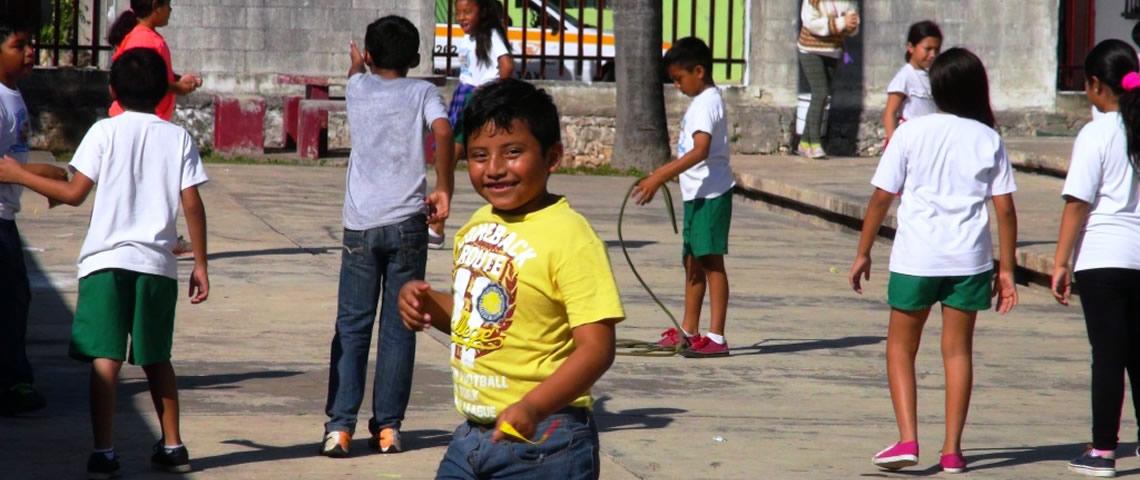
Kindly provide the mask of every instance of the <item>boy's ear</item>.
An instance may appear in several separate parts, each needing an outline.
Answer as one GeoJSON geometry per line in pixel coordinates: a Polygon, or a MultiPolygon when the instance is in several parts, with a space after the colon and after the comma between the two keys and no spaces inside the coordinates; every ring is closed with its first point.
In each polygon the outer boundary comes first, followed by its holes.
{"type": "Polygon", "coordinates": [[[695,65],[692,71],[700,78],[707,83],[707,82],[711,80],[711,76],[709,76],[710,71],[707,71],[703,65],[695,65]]]}
{"type": "Polygon", "coordinates": [[[371,67],[373,64],[372,58],[369,52],[366,50],[363,57],[365,64],[371,67]]]}
{"type": "Polygon", "coordinates": [[[117,95],[113,86],[109,85],[108,84],[108,89],[110,96],[111,100],[117,100],[117,95]]]}
{"type": "Polygon", "coordinates": [[[545,157],[547,164],[548,173],[554,173],[559,167],[564,154],[564,148],[562,143],[556,143],[547,150],[545,157]]]}
{"type": "Polygon", "coordinates": [[[412,60],[408,68],[410,69],[418,67],[421,61],[421,56],[418,52],[412,60]]]}

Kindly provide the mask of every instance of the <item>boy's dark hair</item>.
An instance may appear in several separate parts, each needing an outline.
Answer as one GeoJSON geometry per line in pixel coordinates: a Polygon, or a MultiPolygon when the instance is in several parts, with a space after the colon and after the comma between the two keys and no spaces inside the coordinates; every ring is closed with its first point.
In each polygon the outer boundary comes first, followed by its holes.
{"type": "Polygon", "coordinates": [[[1084,69],[1087,80],[1091,81],[1094,77],[1118,96],[1119,110],[1125,129],[1128,156],[1135,169],[1140,172],[1140,88],[1129,91],[1124,90],[1122,83],[1125,76],[1140,69],[1136,51],[1124,41],[1113,39],[1100,42],[1088,54],[1084,63],[1084,69]]]}
{"type": "Polygon", "coordinates": [[[114,22],[109,29],[107,40],[113,46],[118,46],[134,27],[139,23],[139,19],[150,16],[156,8],[168,5],[171,0],[130,0],[130,8],[122,13],[114,22]]]}
{"type": "Polygon", "coordinates": [[[416,66],[419,61],[419,50],[420,42],[419,31],[410,21],[403,17],[390,14],[371,23],[367,28],[365,38],[365,47],[371,58],[373,66],[377,68],[405,71],[416,66]]]}
{"type": "Polygon", "coordinates": [[[966,49],[954,47],[939,55],[935,60],[929,72],[932,95],[937,106],[941,111],[961,117],[973,119],[994,129],[996,122],[990,103],[988,79],[984,65],[978,57],[966,49]]]}
{"type": "Polygon", "coordinates": [[[168,80],[166,64],[162,57],[152,49],[144,48],[132,48],[120,55],[112,64],[110,74],[110,84],[119,103],[127,110],[142,112],[152,112],[168,92],[168,80]]]}
{"type": "Polygon", "coordinates": [[[40,1],[18,0],[0,0],[0,42],[6,41],[8,37],[16,33],[28,33],[34,35],[39,28],[41,17],[41,5],[40,1]]]}
{"type": "Polygon", "coordinates": [[[711,79],[712,71],[712,51],[704,41],[696,37],[686,37],[675,41],[663,58],[663,63],[667,69],[670,66],[676,65],[691,71],[698,65],[704,68],[707,76],[711,79]]]}
{"type": "MultiPolygon", "coordinates": [[[[943,36],[939,26],[934,22],[929,20],[925,20],[912,24],[909,28],[907,38],[908,44],[916,46],[926,38],[931,37],[942,40],[943,36]]],[[[906,61],[910,62],[910,53],[906,52],[905,57],[906,61]]]]}
{"type": "Polygon", "coordinates": [[[502,131],[510,131],[513,121],[518,120],[523,122],[538,141],[544,154],[553,146],[561,142],[560,117],[556,106],[551,96],[544,90],[524,81],[512,78],[495,81],[485,85],[476,90],[462,113],[464,138],[467,143],[489,124],[502,131]]]}
{"type": "Polygon", "coordinates": [[[503,29],[503,7],[499,0],[467,0],[474,3],[479,13],[476,22],[473,35],[476,41],[476,51],[477,61],[481,64],[490,64],[497,60],[489,57],[493,35],[499,35],[509,53],[512,48],[503,29]]]}

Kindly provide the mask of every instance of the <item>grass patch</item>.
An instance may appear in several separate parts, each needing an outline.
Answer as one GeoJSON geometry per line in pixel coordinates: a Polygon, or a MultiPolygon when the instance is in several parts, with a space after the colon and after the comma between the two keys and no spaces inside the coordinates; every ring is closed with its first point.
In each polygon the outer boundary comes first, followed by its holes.
{"type": "Polygon", "coordinates": [[[609,165],[601,165],[596,167],[586,166],[579,166],[566,168],[562,166],[555,172],[559,174],[597,176],[612,176],[635,177],[642,177],[647,174],[635,168],[625,169],[619,169],[609,165]]]}
{"type": "Polygon", "coordinates": [[[347,158],[326,158],[314,160],[309,160],[298,158],[285,156],[281,157],[251,157],[239,155],[224,155],[211,150],[201,152],[202,163],[211,164],[242,165],[275,165],[309,167],[336,166],[342,166],[347,162],[347,158]]]}

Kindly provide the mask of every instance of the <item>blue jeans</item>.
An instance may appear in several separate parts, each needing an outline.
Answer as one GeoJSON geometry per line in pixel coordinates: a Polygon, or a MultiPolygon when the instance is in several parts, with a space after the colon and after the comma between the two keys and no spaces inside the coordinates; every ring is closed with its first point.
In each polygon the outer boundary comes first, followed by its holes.
{"type": "Polygon", "coordinates": [[[398,313],[397,300],[399,289],[409,281],[424,278],[427,252],[427,229],[425,216],[417,215],[401,223],[360,231],[345,229],[338,294],[338,308],[335,334],[331,344],[331,357],[326,412],[330,419],[325,426],[326,431],[354,432],[365,385],[365,377],[373,327],[381,294],[383,295],[379,321],[378,349],[372,397],[373,415],[369,422],[369,431],[374,434],[387,427],[399,429],[405,414],[411,389],[416,339],[414,332],[404,327],[398,313]]]}
{"type": "Polygon", "coordinates": [[[468,421],[460,425],[455,431],[446,453],[438,468],[436,479],[494,479],[507,478],[523,480],[561,479],[574,480],[599,478],[600,464],[598,432],[592,415],[582,408],[566,408],[541,422],[536,429],[537,437],[550,430],[550,438],[538,445],[506,441],[492,442],[493,425],[485,426],[468,421]],[[551,429],[551,424],[556,421],[558,425],[551,429]]]}
{"type": "Polygon", "coordinates": [[[25,345],[30,301],[30,286],[24,258],[23,246],[17,226],[14,221],[0,219],[0,391],[8,389],[16,383],[33,383],[32,371],[27,357],[25,345]]]}

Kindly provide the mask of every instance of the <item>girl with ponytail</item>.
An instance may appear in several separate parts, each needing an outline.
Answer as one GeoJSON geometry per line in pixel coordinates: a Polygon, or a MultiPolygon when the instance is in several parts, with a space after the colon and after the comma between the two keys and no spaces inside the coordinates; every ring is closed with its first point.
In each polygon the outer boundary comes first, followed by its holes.
{"type": "MultiPolygon", "coordinates": [[[[170,0],[130,0],[130,9],[122,13],[111,26],[108,36],[108,41],[117,47],[111,59],[116,59],[125,52],[133,48],[146,48],[156,51],[166,62],[169,87],[167,94],[156,108],[155,114],[168,122],[173,116],[175,103],[174,95],[186,95],[200,87],[202,82],[199,77],[192,75],[179,76],[173,72],[170,51],[165,39],[155,30],[168,24],[172,9],[170,0]]],[[[112,103],[109,113],[112,117],[125,111],[117,100],[112,103]]]]}
{"type": "Polygon", "coordinates": [[[1113,39],[1104,41],[1095,46],[1085,59],[1086,95],[1095,108],[1104,113],[1083,128],[1076,139],[1062,194],[1064,204],[1052,278],[1052,294],[1061,305],[1068,305],[1072,289],[1071,272],[1080,288],[1082,307],[1091,348],[1092,443],[1090,448],[1069,463],[1069,470],[1089,476],[1110,477],[1115,476],[1115,455],[1123,403],[1125,371],[1131,380],[1133,406],[1140,413],[1140,251],[1136,247],[1140,242],[1140,178],[1137,174],[1140,157],[1140,74],[1136,51],[1125,42],[1113,39]]]}

